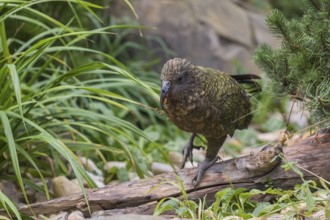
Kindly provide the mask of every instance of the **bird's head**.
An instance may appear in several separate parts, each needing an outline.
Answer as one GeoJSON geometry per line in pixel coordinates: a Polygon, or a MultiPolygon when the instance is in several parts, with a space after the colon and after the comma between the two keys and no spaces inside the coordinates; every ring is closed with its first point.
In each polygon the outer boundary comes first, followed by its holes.
{"type": "Polygon", "coordinates": [[[195,66],[186,60],[179,58],[176,58],[169,60],[165,63],[161,72],[161,84],[160,103],[162,108],[164,109],[164,106],[167,102],[168,96],[174,98],[183,93],[183,91],[187,91],[188,88],[192,86],[194,80],[192,76],[195,71],[195,66]]]}

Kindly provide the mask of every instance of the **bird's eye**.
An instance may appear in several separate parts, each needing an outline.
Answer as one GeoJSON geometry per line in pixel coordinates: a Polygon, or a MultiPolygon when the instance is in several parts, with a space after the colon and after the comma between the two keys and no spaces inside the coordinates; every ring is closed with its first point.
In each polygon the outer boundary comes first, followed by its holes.
{"type": "Polygon", "coordinates": [[[181,80],[182,82],[183,76],[179,76],[178,79],[179,83],[181,80]]]}

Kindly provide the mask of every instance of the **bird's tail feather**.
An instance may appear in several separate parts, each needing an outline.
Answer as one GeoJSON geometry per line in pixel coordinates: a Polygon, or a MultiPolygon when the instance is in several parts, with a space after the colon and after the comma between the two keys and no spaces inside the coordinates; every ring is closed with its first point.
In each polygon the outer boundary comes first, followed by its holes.
{"type": "Polygon", "coordinates": [[[261,78],[261,77],[257,75],[249,74],[244,74],[240,75],[231,75],[231,77],[235,79],[238,83],[242,84],[242,85],[247,92],[252,95],[256,94],[262,91],[261,86],[256,80],[262,79],[261,78]]]}

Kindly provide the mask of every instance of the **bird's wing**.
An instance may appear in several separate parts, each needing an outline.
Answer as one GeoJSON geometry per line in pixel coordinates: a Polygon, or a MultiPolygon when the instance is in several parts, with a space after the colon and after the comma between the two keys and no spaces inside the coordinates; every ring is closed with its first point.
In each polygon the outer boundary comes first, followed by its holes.
{"type": "Polygon", "coordinates": [[[246,118],[250,111],[250,104],[249,99],[246,93],[236,81],[229,77],[225,77],[226,81],[224,85],[225,89],[221,90],[216,97],[216,99],[212,104],[217,110],[217,117],[219,121],[230,136],[234,134],[235,129],[241,129],[247,127],[250,119],[246,118]]]}
{"type": "Polygon", "coordinates": [[[234,134],[235,128],[236,127],[234,122],[235,118],[236,112],[234,112],[230,105],[231,104],[227,101],[223,101],[221,107],[217,106],[218,105],[213,105],[212,108],[214,108],[216,113],[216,119],[223,127],[227,133],[231,136],[234,134]]]}
{"type": "Polygon", "coordinates": [[[230,136],[232,136],[236,128],[237,129],[242,129],[246,128],[249,124],[252,118],[252,116],[250,112],[251,105],[248,97],[242,89],[241,89],[236,92],[238,93],[231,94],[228,98],[223,100],[222,102],[222,106],[218,107],[219,111],[221,111],[219,115],[219,119],[223,125],[223,126],[230,136]]]}

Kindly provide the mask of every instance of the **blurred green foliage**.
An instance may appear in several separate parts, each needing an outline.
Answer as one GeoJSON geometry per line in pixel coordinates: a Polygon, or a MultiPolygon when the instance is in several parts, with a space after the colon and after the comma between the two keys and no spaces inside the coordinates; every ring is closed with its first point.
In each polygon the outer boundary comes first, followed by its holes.
{"type": "Polygon", "coordinates": [[[293,18],[298,19],[302,17],[304,10],[304,8],[301,0],[289,0],[291,1],[285,0],[266,0],[268,1],[262,0],[251,0],[248,2],[257,8],[263,11],[269,11],[272,9],[277,9],[281,11],[287,18],[291,19],[293,18]]]}
{"type": "Polygon", "coordinates": [[[289,0],[291,1],[283,0],[270,0],[270,5],[271,3],[272,7],[277,9],[281,11],[288,19],[292,19],[293,18],[298,19],[302,17],[304,10],[305,9],[303,5],[301,0],[289,0]]]}
{"type": "MultiPolygon", "coordinates": [[[[130,34],[139,32],[140,27],[132,23],[115,23],[102,5],[105,1],[94,3],[79,0],[59,1],[35,0],[37,1],[0,1],[0,84],[1,88],[0,97],[0,173],[1,179],[17,181],[26,201],[29,199],[25,191],[27,185],[39,191],[45,192],[47,197],[51,197],[48,188],[46,179],[59,175],[76,176],[81,186],[86,182],[91,187],[96,186],[80,161],[79,156],[91,158],[100,169],[107,161],[120,160],[126,161],[127,168],[111,170],[104,175],[123,181],[127,179],[128,172],[135,171],[140,178],[150,174],[150,164],[154,159],[167,161],[166,148],[162,144],[167,142],[167,137],[182,134],[158,112],[159,76],[150,68],[159,61],[155,57],[148,61],[140,58],[147,53],[141,43],[128,40],[130,34]],[[35,178],[43,180],[41,186],[33,182],[35,178]]],[[[4,208],[7,203],[2,203],[4,208]]]]}
{"type": "Polygon", "coordinates": [[[330,94],[329,84],[330,84],[329,58],[330,54],[329,39],[330,22],[329,17],[330,12],[329,10],[330,0],[306,0],[301,3],[305,9],[304,15],[300,20],[292,19],[287,19],[281,11],[274,9],[270,15],[266,18],[268,25],[273,34],[282,40],[281,48],[277,49],[272,49],[268,44],[261,45],[256,51],[254,58],[255,62],[263,69],[271,80],[270,87],[277,94],[288,94],[294,99],[302,102],[311,113],[312,118],[319,127],[330,127],[330,102],[329,98],[330,94]]]}
{"type": "MultiPolygon", "coordinates": [[[[181,191],[181,199],[175,197],[165,198],[159,201],[154,211],[154,215],[160,215],[167,212],[172,211],[180,218],[207,220],[220,219],[250,219],[255,218],[266,219],[270,218],[283,219],[310,218],[314,214],[320,211],[324,211],[326,219],[329,215],[329,207],[330,191],[328,187],[330,183],[321,177],[316,176],[319,180],[320,184],[310,180],[305,180],[302,172],[300,171],[301,167],[294,162],[289,162],[284,157],[282,167],[286,170],[291,170],[299,175],[303,183],[297,185],[292,189],[285,190],[278,188],[271,182],[263,183],[267,189],[261,190],[257,189],[235,188],[232,186],[219,190],[214,196],[215,201],[211,204],[209,202],[210,198],[197,199],[189,198],[187,193],[184,188],[182,180],[178,177],[178,184],[170,181],[166,182],[176,187],[181,191]]],[[[322,216],[319,214],[312,217],[322,216]]]]}
{"type": "Polygon", "coordinates": [[[215,194],[215,201],[210,205],[207,204],[206,198],[195,201],[190,199],[186,196],[186,192],[182,188],[183,200],[180,200],[176,198],[169,198],[161,200],[156,207],[154,215],[160,215],[166,212],[171,211],[175,212],[178,217],[183,218],[206,220],[221,219],[232,219],[271,218],[295,219],[299,216],[309,217],[314,212],[325,210],[328,205],[329,190],[317,187],[316,183],[312,181],[304,181],[301,185],[297,185],[293,190],[283,190],[270,187],[264,191],[255,189],[249,190],[242,188],[226,188],[219,191],[215,194]],[[259,202],[254,199],[259,197],[267,196],[272,198],[272,201],[259,202]],[[308,206],[306,210],[302,208],[304,205],[308,206]],[[280,216],[274,214],[278,213],[282,212],[280,216]]]}
{"type": "MultiPolygon", "coordinates": [[[[136,21],[126,20],[119,21],[110,14],[107,5],[113,1],[100,0],[96,1],[68,0],[0,1],[0,136],[0,178],[17,182],[28,204],[29,197],[24,190],[29,187],[45,193],[48,199],[52,196],[47,185],[47,179],[60,175],[77,177],[82,187],[85,182],[91,187],[96,186],[78,157],[83,156],[92,159],[100,169],[108,161],[126,161],[126,168],[112,168],[103,172],[107,183],[114,179],[126,182],[129,178],[129,173],[133,171],[141,178],[151,174],[150,167],[152,161],[170,161],[168,152],[181,150],[189,135],[177,129],[159,110],[159,74],[154,67],[161,65],[155,53],[145,48],[145,41],[154,41],[167,53],[171,53],[161,39],[142,37],[137,37],[141,28],[136,21]],[[40,179],[42,184],[36,184],[36,179],[40,179]]],[[[258,97],[252,98],[256,106],[254,121],[259,131],[268,132],[285,126],[283,118],[271,116],[276,111],[286,114],[286,99],[269,98],[270,94],[267,90],[258,97]]],[[[236,134],[241,143],[228,143],[224,151],[229,154],[238,154],[245,145],[254,146],[262,144],[257,137],[256,129],[250,128],[236,134]]],[[[10,199],[0,192],[0,206],[10,211],[19,219],[21,218],[10,199]]],[[[230,190],[229,194],[240,196],[242,191],[230,190]]],[[[244,67],[237,65],[237,73],[244,73],[244,67]]],[[[226,203],[222,195],[217,197],[218,202],[226,203]]],[[[205,145],[204,139],[197,139],[200,145],[205,145]]],[[[125,1],[128,9],[133,10],[130,5],[129,1],[125,1]]],[[[182,216],[186,216],[186,210],[181,209],[182,216]]],[[[257,205],[252,203],[255,210],[257,205]]],[[[221,215],[228,211],[224,210],[221,215]]]]}

